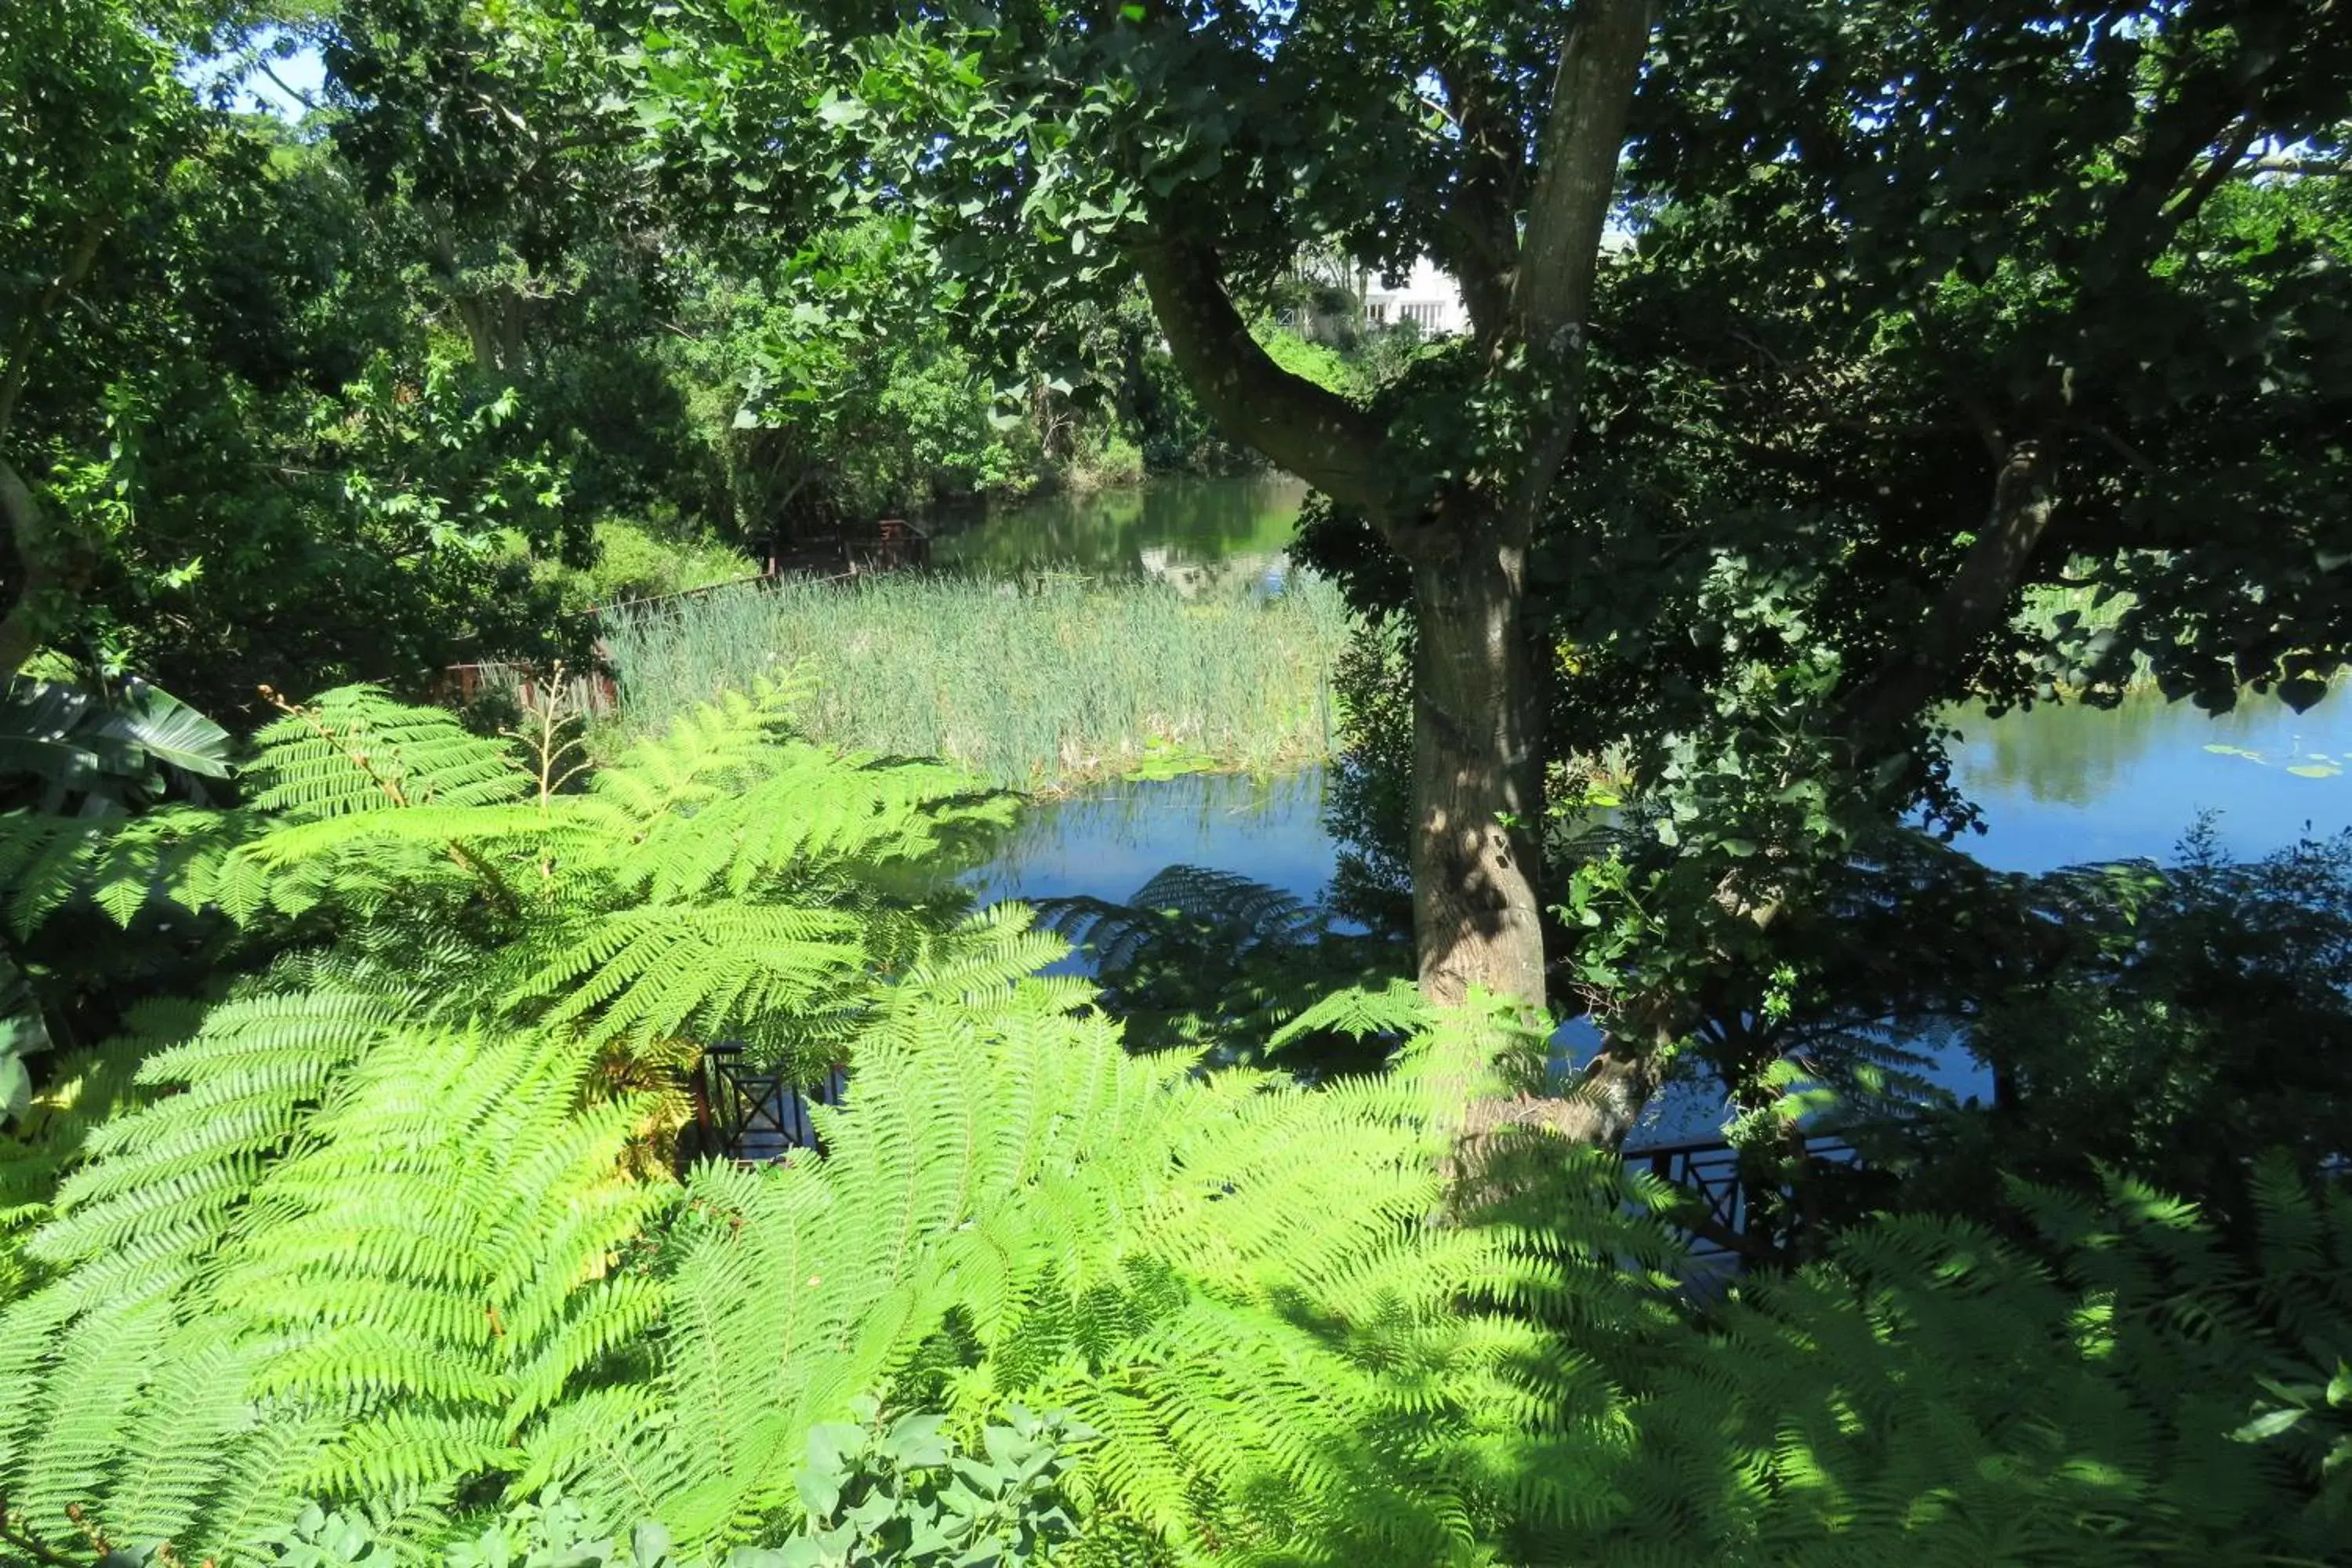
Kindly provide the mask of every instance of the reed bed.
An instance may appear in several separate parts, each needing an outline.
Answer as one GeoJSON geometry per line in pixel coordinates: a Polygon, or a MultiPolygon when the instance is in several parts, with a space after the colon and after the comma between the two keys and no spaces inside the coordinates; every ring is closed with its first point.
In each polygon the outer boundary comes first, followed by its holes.
{"type": "Polygon", "coordinates": [[[812,688],[800,711],[811,737],[862,751],[944,758],[1005,786],[1047,794],[1112,777],[1153,776],[1194,770],[1272,772],[1327,757],[1333,730],[1328,678],[1350,624],[1335,585],[1294,574],[1286,592],[1267,599],[1235,591],[1187,599],[1155,580],[1092,582],[1056,574],[1014,583],[954,575],[906,575],[720,590],[664,609],[608,622],[604,636],[626,728],[656,731],[688,706],[769,678],[798,678],[812,688]]]}

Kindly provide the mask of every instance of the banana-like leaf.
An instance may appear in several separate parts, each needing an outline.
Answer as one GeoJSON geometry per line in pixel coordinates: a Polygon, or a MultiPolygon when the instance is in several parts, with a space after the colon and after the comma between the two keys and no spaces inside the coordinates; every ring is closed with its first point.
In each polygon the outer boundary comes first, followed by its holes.
{"type": "Polygon", "coordinates": [[[230,735],[220,725],[161,689],[135,679],[128,683],[95,729],[99,738],[117,738],[169,766],[203,777],[226,778],[229,773],[230,735]]]}
{"type": "Polygon", "coordinates": [[[19,679],[0,699],[0,776],[29,784],[45,811],[106,816],[150,804],[172,786],[202,804],[205,795],[200,780],[227,777],[231,738],[220,726],[156,687],[133,679],[110,695],[74,683],[19,679]]]}

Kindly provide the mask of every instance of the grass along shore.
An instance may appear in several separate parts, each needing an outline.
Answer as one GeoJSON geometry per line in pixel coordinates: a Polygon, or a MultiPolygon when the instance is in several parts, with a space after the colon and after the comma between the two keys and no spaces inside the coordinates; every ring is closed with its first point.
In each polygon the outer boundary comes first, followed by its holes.
{"type": "Polygon", "coordinates": [[[1006,787],[1049,794],[1104,779],[1213,770],[1270,772],[1325,758],[1334,728],[1328,675],[1351,624],[1335,585],[1295,574],[1286,595],[1264,601],[1234,592],[1187,600],[1157,581],[1087,583],[1053,577],[1022,584],[961,576],[901,574],[857,582],[727,589],[659,611],[609,622],[604,634],[626,728],[657,731],[688,706],[768,678],[798,677],[813,686],[802,719],[813,739],[886,754],[938,755],[1006,787]]]}

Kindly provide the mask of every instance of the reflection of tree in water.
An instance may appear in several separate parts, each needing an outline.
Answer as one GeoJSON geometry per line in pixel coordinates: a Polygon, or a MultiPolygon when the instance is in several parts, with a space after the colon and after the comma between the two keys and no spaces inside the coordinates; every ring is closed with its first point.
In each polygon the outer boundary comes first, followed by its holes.
{"type": "Polygon", "coordinates": [[[2188,702],[2168,702],[2155,693],[2135,694],[2112,710],[2049,702],[1990,720],[1979,713],[1958,716],[1966,774],[1972,788],[2025,792],[2034,802],[2085,806],[2112,796],[2123,778],[2146,759],[2162,761],[2193,753],[2210,744],[2290,746],[2296,715],[2274,700],[2249,696],[2229,713],[2210,716],[2188,702]]]}
{"type": "Polygon", "coordinates": [[[936,558],[942,563],[997,571],[1064,564],[1097,571],[1141,571],[1146,552],[1153,552],[1165,567],[1199,567],[1242,555],[1272,557],[1288,546],[1304,491],[1295,480],[1268,474],[1220,479],[1164,479],[1138,487],[1055,496],[997,511],[965,529],[942,534],[936,542],[936,558]]]}

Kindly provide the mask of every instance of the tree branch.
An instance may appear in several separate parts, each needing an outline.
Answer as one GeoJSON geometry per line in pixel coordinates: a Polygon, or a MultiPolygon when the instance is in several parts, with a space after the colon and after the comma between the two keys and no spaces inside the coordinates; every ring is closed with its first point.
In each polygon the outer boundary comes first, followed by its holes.
{"type": "Polygon", "coordinates": [[[1512,175],[1525,162],[1525,149],[1514,123],[1494,112],[1486,81],[1469,73],[1464,61],[1456,60],[1441,68],[1439,75],[1457,111],[1459,177],[1443,202],[1444,226],[1433,238],[1433,249],[1460,287],[1475,338],[1490,346],[1507,331],[1511,275],[1517,244],[1512,175]]]}
{"type": "Polygon", "coordinates": [[[1542,344],[1565,330],[1582,332],[1598,269],[1599,244],[1616,190],[1616,174],[1633,92],[1651,27],[1649,0],[1584,0],[1557,68],[1549,112],[1541,138],[1538,184],[1529,206],[1512,294],[1513,311],[1529,344],[1542,344]]]}
{"type": "Polygon", "coordinates": [[[1990,518],[1939,596],[1919,635],[1870,677],[1847,705],[1848,732],[1861,741],[1902,723],[1943,696],[1946,683],[2002,619],[2011,596],[2056,512],[2050,461],[2039,441],[2021,441],[2011,450],[1997,478],[1990,518]]]}
{"type": "Polygon", "coordinates": [[[308,111],[316,112],[320,107],[311,96],[288,83],[274,68],[266,56],[257,56],[254,62],[257,68],[272,84],[308,111]]]}
{"type": "Polygon", "coordinates": [[[1397,516],[1409,503],[1402,487],[1386,461],[1384,428],[1375,417],[1344,398],[1279,366],[1255,340],[1231,300],[1213,251],[1193,241],[1155,238],[1129,248],[1172,356],[1187,382],[1224,432],[1337,500],[1361,510],[1379,521],[1397,516]]]}
{"type": "Polygon", "coordinates": [[[2243,165],[2238,172],[2248,176],[2268,174],[2283,174],[2300,177],[2346,177],[2352,174],[2352,163],[2274,153],[2258,158],[2243,165]]]}
{"type": "Polygon", "coordinates": [[[1600,243],[1615,193],[1625,128],[1652,27],[1649,0],[1586,0],[1557,68],[1551,107],[1541,137],[1540,170],[1511,288],[1511,313],[1518,335],[1540,367],[1554,377],[1552,415],[1522,475],[1514,521],[1523,542],[1529,537],[1573,443],[1589,313],[1599,268],[1600,243]]]}
{"type": "Polygon", "coordinates": [[[2110,236],[2123,254],[2151,261],[2242,159],[2263,132],[2263,103],[2286,65],[2287,54],[2273,38],[2247,35],[2225,59],[2202,58],[2197,55],[2192,35],[2168,60],[2144,125],[2139,153],[2126,175],[2110,236]],[[2216,148],[2212,161],[2191,178],[2200,153],[2216,148]]]}
{"type": "Polygon", "coordinates": [[[2261,128],[2254,113],[2244,114],[2228,143],[2221,148],[2189,188],[2164,209],[2164,217],[2167,233],[2176,232],[2191,220],[2217,188],[2229,177],[2257,139],[2261,128]]]}

